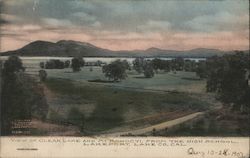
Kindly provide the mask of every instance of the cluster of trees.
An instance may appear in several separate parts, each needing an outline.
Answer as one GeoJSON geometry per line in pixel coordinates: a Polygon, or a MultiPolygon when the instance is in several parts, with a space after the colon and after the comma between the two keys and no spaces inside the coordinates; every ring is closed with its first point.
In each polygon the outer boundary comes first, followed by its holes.
{"type": "Polygon", "coordinates": [[[64,62],[57,59],[52,59],[48,61],[44,63],[45,62],[40,62],[40,67],[43,69],[61,69],[68,68],[70,65],[70,61],[68,60],[64,62]]]}
{"type": "Polygon", "coordinates": [[[245,54],[242,52],[236,52],[235,54],[229,55],[225,55],[221,57],[216,56],[209,58],[204,62],[200,62],[196,72],[201,78],[206,78],[207,82],[206,88],[208,92],[216,92],[219,99],[226,105],[231,105],[234,110],[247,111],[250,107],[250,95],[249,78],[250,66],[249,68],[250,61],[249,54],[245,54]]]}
{"type": "Polygon", "coordinates": [[[232,105],[233,109],[238,110],[245,111],[250,108],[250,100],[249,73],[249,69],[250,59],[248,54],[238,52],[233,55],[225,55],[222,57],[215,57],[208,59],[207,64],[207,92],[217,92],[219,99],[223,102],[228,105],[232,105]]]}
{"type": "Polygon", "coordinates": [[[52,59],[46,62],[40,62],[40,68],[45,69],[62,69],[71,67],[73,71],[73,72],[77,72],[81,70],[81,66],[82,68],[85,64],[85,62],[83,58],[81,57],[74,57],[71,61],[70,63],[70,60],[63,61],[56,59],[52,59]]]}
{"type": "Polygon", "coordinates": [[[144,73],[145,77],[153,77],[154,75],[154,73],[158,73],[158,71],[163,71],[167,72],[172,71],[184,71],[195,72],[199,64],[194,61],[190,60],[184,60],[183,58],[179,57],[171,60],[164,60],[157,58],[152,59],[154,60],[147,60],[143,58],[136,58],[133,62],[133,66],[135,70],[139,73],[144,73]],[[150,73],[151,75],[149,76],[146,74],[150,73]]]}
{"type": "Polygon", "coordinates": [[[48,106],[46,101],[44,98],[42,89],[29,77],[22,72],[26,70],[23,66],[22,62],[19,57],[15,56],[10,56],[4,63],[0,69],[2,74],[1,76],[2,80],[1,85],[2,89],[1,94],[1,131],[2,135],[8,135],[12,134],[12,123],[17,120],[30,120],[33,116],[41,119],[45,119],[48,111],[48,106]]]}
{"type": "Polygon", "coordinates": [[[136,58],[133,62],[133,68],[139,73],[143,73],[146,78],[152,78],[154,75],[154,69],[155,67],[154,62],[150,61],[151,60],[146,60],[143,58],[136,58]]]}

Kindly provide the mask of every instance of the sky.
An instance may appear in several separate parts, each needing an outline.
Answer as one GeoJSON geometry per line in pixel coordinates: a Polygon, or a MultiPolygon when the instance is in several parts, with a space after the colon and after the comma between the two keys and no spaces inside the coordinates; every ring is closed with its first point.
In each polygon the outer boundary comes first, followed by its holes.
{"type": "Polygon", "coordinates": [[[1,10],[1,17],[0,21],[1,31],[1,52],[19,48],[33,41],[40,40],[55,42],[62,40],[72,40],[90,43],[103,48],[114,50],[128,50],[147,49],[153,47],[172,50],[186,50],[198,48],[206,48],[226,50],[244,50],[249,49],[249,0],[0,0],[1,10]]]}

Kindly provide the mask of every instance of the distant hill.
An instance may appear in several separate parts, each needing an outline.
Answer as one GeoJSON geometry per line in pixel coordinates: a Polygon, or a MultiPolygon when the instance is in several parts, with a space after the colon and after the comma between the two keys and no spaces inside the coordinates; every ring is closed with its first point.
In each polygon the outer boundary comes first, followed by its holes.
{"type": "Polygon", "coordinates": [[[24,56],[43,56],[66,57],[78,56],[87,57],[136,57],[140,56],[147,57],[208,57],[216,55],[222,55],[228,53],[233,53],[233,51],[229,52],[222,51],[217,49],[213,49],[199,48],[186,51],[167,50],[156,48],[150,48],[146,50],[123,51],[114,51],[97,47],[89,43],[75,41],[67,40],[62,40],[55,43],[51,42],[43,41],[34,41],[18,50],[3,52],[0,55],[3,56],[13,55],[24,56]]]}

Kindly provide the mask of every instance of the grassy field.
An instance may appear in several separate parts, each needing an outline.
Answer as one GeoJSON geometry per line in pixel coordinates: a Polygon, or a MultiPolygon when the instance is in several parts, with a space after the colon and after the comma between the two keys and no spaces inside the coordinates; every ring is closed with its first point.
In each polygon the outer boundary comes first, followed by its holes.
{"type": "MultiPolygon", "coordinates": [[[[136,91],[128,89],[109,87],[104,85],[84,82],[79,82],[63,79],[49,78],[45,83],[49,90],[51,90],[56,96],[52,97],[50,111],[48,115],[48,119],[56,121],[63,120],[67,122],[69,111],[73,108],[77,108],[84,116],[84,125],[85,131],[98,132],[103,131],[123,125],[127,122],[136,122],[135,127],[139,124],[142,126],[145,122],[144,117],[152,116],[151,120],[145,124],[157,123],[197,111],[203,111],[209,108],[209,104],[200,100],[191,97],[184,93],[172,92],[174,93],[164,92],[136,91]],[[174,115],[170,113],[176,113],[174,115]]],[[[79,122],[78,126],[83,122],[79,122]]]]}
{"type": "MultiPolygon", "coordinates": [[[[196,93],[205,93],[205,81],[198,78],[194,72],[188,72],[178,71],[176,74],[172,72],[167,73],[165,72],[160,72],[152,78],[144,78],[142,74],[138,74],[133,70],[131,71],[127,71],[128,76],[126,80],[118,83],[111,83],[105,84],[110,86],[134,88],[144,89],[148,89],[166,91],[171,91],[175,90],[176,91],[196,93]]],[[[87,82],[93,80],[107,80],[102,72],[101,67],[93,67],[93,71],[89,71],[90,67],[84,67],[80,72],[72,73],[72,69],[61,69],[46,70],[49,77],[53,77],[57,78],[68,79],[78,81],[87,82]]],[[[31,70],[33,69],[27,69],[27,72],[31,74],[38,74],[38,69],[31,70]]],[[[100,84],[102,83],[97,83],[100,84]]]]}

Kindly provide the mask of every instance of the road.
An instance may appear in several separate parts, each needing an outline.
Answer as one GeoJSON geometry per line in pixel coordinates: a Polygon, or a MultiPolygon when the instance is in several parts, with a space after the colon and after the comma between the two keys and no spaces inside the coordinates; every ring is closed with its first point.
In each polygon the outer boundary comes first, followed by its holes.
{"type": "Polygon", "coordinates": [[[157,130],[161,130],[167,128],[183,123],[192,119],[196,118],[196,117],[204,114],[204,112],[198,112],[191,114],[180,118],[168,121],[158,124],[144,128],[135,130],[128,131],[124,132],[119,132],[115,133],[103,134],[99,136],[105,136],[118,137],[118,136],[131,134],[132,135],[140,135],[151,132],[155,129],[157,132],[157,130]]]}

